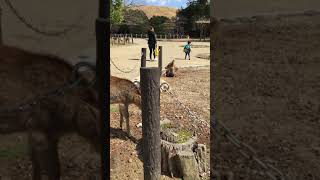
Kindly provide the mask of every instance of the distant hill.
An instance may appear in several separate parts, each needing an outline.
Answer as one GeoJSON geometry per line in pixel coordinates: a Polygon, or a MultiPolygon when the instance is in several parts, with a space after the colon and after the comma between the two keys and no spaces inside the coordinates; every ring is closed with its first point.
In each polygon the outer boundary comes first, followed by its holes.
{"type": "Polygon", "coordinates": [[[139,6],[131,7],[131,9],[135,10],[137,9],[142,11],[146,14],[149,19],[153,16],[163,16],[167,17],[171,19],[172,17],[176,17],[176,14],[178,9],[171,7],[157,6],[153,6],[141,5],[139,6]]]}

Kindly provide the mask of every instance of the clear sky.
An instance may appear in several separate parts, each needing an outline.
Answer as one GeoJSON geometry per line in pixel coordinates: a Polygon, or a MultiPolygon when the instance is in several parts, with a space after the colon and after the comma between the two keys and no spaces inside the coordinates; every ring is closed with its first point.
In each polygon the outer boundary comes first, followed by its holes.
{"type": "Polygon", "coordinates": [[[186,7],[186,4],[187,0],[144,0],[144,4],[150,5],[165,6],[175,7],[177,8],[186,7]]]}

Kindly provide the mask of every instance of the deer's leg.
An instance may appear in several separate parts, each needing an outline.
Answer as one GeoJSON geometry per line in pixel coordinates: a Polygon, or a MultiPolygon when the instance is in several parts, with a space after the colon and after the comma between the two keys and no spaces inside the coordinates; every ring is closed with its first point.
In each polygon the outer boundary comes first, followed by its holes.
{"type": "Polygon", "coordinates": [[[130,130],[129,115],[128,106],[130,105],[126,104],[125,103],[124,110],[126,122],[127,132],[130,137],[130,130]]]}
{"type": "Polygon", "coordinates": [[[33,172],[33,180],[41,180],[44,178],[50,180],[59,180],[60,178],[60,168],[59,163],[57,146],[57,142],[48,137],[46,134],[39,132],[32,132],[30,133],[29,134],[29,139],[31,147],[31,157],[33,172]]]}
{"type": "Polygon", "coordinates": [[[48,155],[48,164],[49,180],[59,180],[60,178],[60,164],[58,152],[58,139],[55,137],[49,137],[48,155]]]}
{"type": "Polygon", "coordinates": [[[119,103],[119,107],[120,119],[120,128],[122,131],[123,127],[123,120],[124,116],[123,118],[124,110],[124,106],[120,104],[119,103]]]}

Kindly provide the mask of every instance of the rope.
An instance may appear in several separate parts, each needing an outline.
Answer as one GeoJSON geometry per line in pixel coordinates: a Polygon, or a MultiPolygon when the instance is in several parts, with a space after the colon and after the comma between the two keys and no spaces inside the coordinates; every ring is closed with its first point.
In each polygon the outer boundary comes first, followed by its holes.
{"type": "MultiPolygon", "coordinates": [[[[237,139],[233,132],[224,124],[221,122],[216,120],[215,122],[211,123],[212,129],[213,127],[216,131],[218,135],[225,137],[236,147],[241,155],[250,160],[257,163],[264,171],[259,174],[264,175],[265,175],[272,179],[273,180],[285,180],[285,178],[282,172],[269,163],[266,163],[261,160],[257,155],[257,151],[249,145],[237,139]]],[[[195,122],[197,122],[207,127],[208,128],[210,128],[210,124],[206,121],[202,119],[201,119],[189,108],[182,103],[176,96],[172,91],[166,91],[168,94],[172,96],[175,100],[188,114],[191,119],[195,122]]]]}
{"type": "Polygon", "coordinates": [[[10,1],[11,0],[4,0],[4,1],[9,8],[16,17],[28,28],[37,33],[47,36],[60,36],[65,34],[69,32],[73,29],[74,29],[76,25],[75,24],[70,26],[69,28],[65,28],[64,30],[60,31],[52,32],[48,32],[41,30],[30,23],[21,15],[20,14],[14,7],[10,1]]]}
{"type": "Polygon", "coordinates": [[[115,68],[119,71],[123,73],[130,73],[134,71],[135,69],[136,71],[136,69],[139,64],[137,64],[131,69],[127,71],[123,70],[117,66],[111,58],[110,57],[110,61],[115,68]]]}

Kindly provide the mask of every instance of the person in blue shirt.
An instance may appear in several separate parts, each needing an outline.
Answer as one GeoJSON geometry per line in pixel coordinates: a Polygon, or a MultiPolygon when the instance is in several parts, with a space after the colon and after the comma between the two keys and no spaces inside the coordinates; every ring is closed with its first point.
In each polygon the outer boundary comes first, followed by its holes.
{"type": "Polygon", "coordinates": [[[189,56],[189,61],[190,59],[191,45],[191,41],[188,41],[186,45],[184,46],[185,58],[186,60],[187,56],[189,56]]]}

